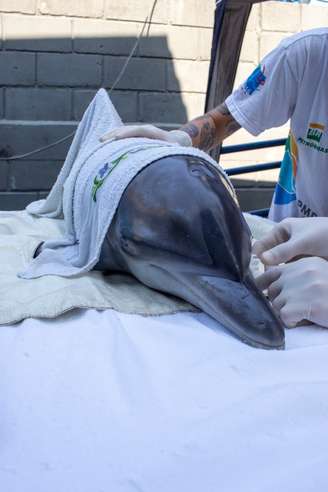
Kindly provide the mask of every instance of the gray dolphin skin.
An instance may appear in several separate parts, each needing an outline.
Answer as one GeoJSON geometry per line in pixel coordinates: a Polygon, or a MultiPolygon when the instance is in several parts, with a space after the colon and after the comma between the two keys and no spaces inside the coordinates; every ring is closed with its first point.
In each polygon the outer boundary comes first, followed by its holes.
{"type": "Polygon", "coordinates": [[[233,335],[251,346],[266,349],[284,349],[284,329],[267,300],[256,286],[249,268],[251,255],[251,235],[235,197],[233,188],[223,173],[205,160],[188,156],[170,156],[153,162],[141,171],[130,183],[123,195],[102,247],[100,259],[95,269],[100,270],[129,272],[144,284],[154,289],[180,297],[203,311],[219,322],[233,335]]]}

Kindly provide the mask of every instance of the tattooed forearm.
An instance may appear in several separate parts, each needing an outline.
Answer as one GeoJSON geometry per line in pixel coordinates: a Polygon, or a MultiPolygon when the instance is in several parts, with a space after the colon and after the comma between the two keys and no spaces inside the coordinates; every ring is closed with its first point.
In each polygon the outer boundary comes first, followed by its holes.
{"type": "Polygon", "coordinates": [[[181,127],[180,129],[186,132],[191,138],[194,146],[206,151],[210,150],[214,147],[221,144],[222,141],[240,128],[240,126],[231,115],[225,103],[210,111],[203,116],[195,119],[181,127]]]}

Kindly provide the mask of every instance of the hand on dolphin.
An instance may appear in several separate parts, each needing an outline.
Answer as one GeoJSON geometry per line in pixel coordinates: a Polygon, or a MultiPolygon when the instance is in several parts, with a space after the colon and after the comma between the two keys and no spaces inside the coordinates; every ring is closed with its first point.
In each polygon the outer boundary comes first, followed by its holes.
{"type": "Polygon", "coordinates": [[[125,138],[129,138],[140,137],[161,140],[187,147],[192,145],[191,137],[185,132],[180,130],[165,131],[152,125],[127,125],[110,131],[110,132],[104,134],[100,139],[101,142],[105,142],[109,140],[116,140],[125,138]]]}
{"type": "Polygon", "coordinates": [[[273,228],[266,237],[254,243],[253,250],[256,255],[267,265],[278,265],[289,261],[300,256],[318,256],[328,259],[328,218],[324,217],[316,217],[312,218],[289,218],[282,221],[273,228]]]}
{"type": "Polygon", "coordinates": [[[280,317],[285,326],[290,327],[294,327],[301,322],[308,321],[320,325],[324,327],[328,327],[328,306],[327,302],[328,294],[328,261],[322,258],[316,257],[303,258],[287,264],[272,267],[263,274],[256,278],[256,284],[261,290],[268,289],[268,295],[274,309],[280,317]]]}

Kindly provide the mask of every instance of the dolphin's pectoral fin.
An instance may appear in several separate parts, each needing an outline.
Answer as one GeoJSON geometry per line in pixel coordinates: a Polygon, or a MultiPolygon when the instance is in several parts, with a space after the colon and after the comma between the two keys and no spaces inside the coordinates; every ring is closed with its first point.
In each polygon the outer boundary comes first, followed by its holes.
{"type": "Polygon", "coordinates": [[[265,349],[284,349],[284,330],[280,321],[276,316],[268,302],[256,286],[250,273],[242,281],[218,275],[216,271],[212,274],[196,272],[192,269],[188,272],[187,268],[183,271],[166,269],[164,265],[153,264],[149,267],[154,270],[151,275],[147,275],[147,279],[143,278],[143,282],[156,289],[168,292],[182,298],[200,309],[218,321],[229,331],[244,342],[252,346],[265,349]]]}

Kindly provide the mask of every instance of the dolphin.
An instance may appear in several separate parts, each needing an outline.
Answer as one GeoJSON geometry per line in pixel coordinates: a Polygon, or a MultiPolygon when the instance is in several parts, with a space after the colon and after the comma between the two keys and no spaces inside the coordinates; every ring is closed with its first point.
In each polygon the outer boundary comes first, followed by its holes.
{"type": "Polygon", "coordinates": [[[223,172],[207,161],[197,157],[180,155],[162,158],[153,162],[136,175],[125,190],[102,246],[99,263],[94,268],[100,270],[128,272],[148,287],[179,297],[197,307],[215,319],[237,338],[251,346],[266,349],[284,349],[284,330],[281,322],[264,296],[256,286],[249,268],[251,256],[251,233],[239,207],[233,187],[223,172]]]}

